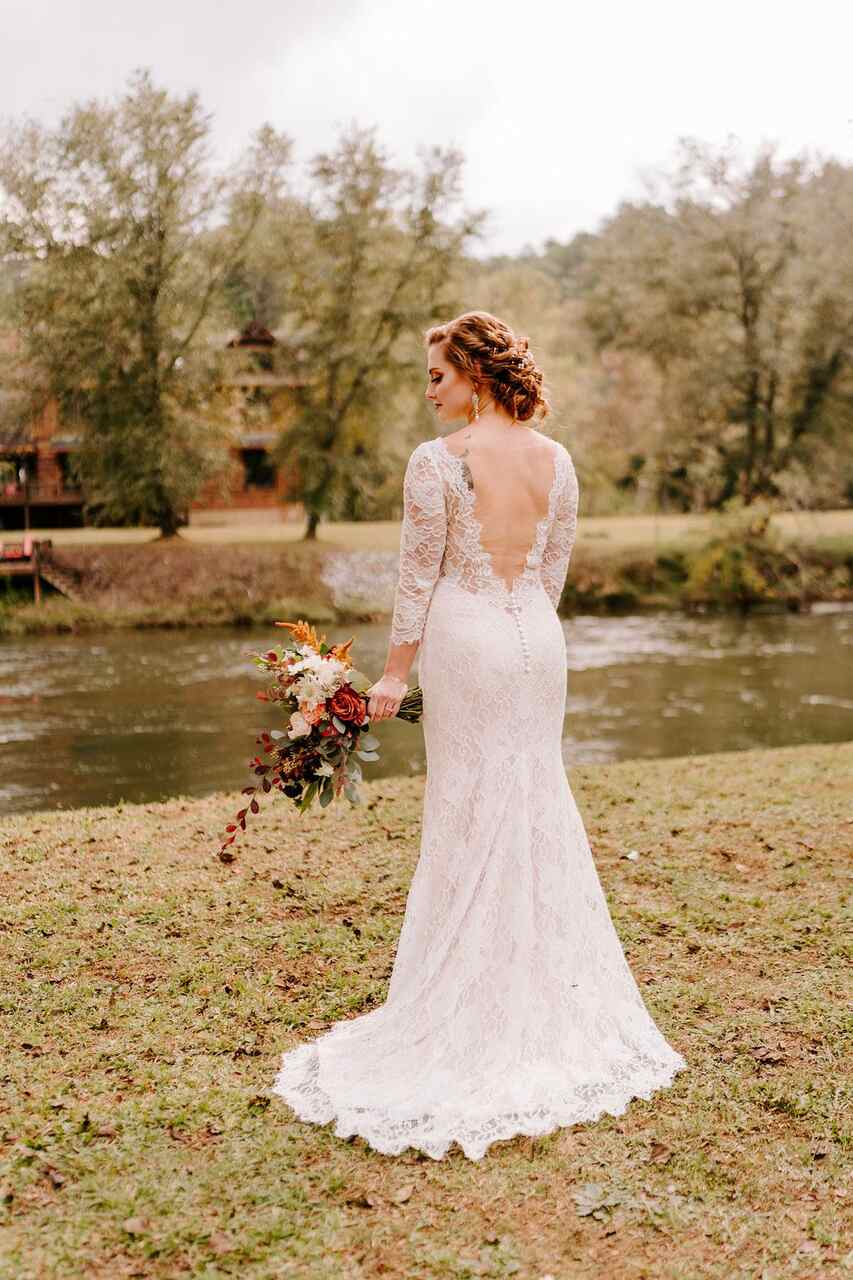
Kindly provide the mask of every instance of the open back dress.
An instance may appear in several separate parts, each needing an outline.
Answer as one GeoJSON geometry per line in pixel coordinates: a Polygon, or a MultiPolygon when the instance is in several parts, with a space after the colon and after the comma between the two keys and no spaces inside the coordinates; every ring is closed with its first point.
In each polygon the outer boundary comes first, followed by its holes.
{"type": "Polygon", "coordinates": [[[406,468],[399,571],[390,638],[393,643],[419,642],[418,674],[424,697],[423,725],[427,762],[420,853],[410,887],[386,1002],[283,1054],[273,1088],[304,1121],[334,1124],[337,1137],[359,1134],[377,1151],[394,1155],[412,1146],[439,1160],[455,1141],[475,1161],[496,1141],[622,1113],[632,1096],[647,1098],[687,1064],[668,1044],[647,1011],[615,930],[561,756],[568,673],[566,641],[557,611],[577,529],[578,483],[570,455],[560,443],[520,424],[496,440],[473,428],[466,449],[458,439],[424,441],[413,450],[406,468]]]}

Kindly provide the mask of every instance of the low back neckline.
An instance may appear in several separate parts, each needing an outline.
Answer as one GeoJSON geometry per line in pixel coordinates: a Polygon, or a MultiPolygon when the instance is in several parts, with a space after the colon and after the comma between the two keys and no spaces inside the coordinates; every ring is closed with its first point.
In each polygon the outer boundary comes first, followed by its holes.
{"type": "MultiPolygon", "coordinates": [[[[476,515],[476,493],[473,487],[473,476],[471,488],[467,483],[459,489],[467,503],[467,512],[472,522],[474,536],[482,565],[488,578],[501,586],[508,597],[512,598],[518,582],[525,578],[531,568],[530,560],[537,551],[541,551],[541,544],[554,517],[557,491],[561,472],[558,445],[552,447],[553,461],[553,472],[548,497],[547,511],[536,523],[533,541],[526,554],[524,566],[508,585],[504,577],[495,571],[490,552],[482,544],[483,525],[476,515]]],[[[443,437],[438,436],[435,441],[451,459],[455,460],[461,473],[470,472],[466,458],[449,447],[443,437]]]]}

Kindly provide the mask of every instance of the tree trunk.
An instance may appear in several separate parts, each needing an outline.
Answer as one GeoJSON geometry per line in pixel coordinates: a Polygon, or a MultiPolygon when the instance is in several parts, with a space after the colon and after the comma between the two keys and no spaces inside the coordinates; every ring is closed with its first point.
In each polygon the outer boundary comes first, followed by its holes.
{"type": "Polygon", "coordinates": [[[169,538],[177,536],[181,522],[180,513],[175,504],[166,492],[162,483],[158,480],[157,485],[156,520],[160,533],[160,538],[169,538]]]}
{"type": "Polygon", "coordinates": [[[313,509],[309,509],[307,516],[307,525],[303,536],[303,540],[316,540],[317,533],[316,533],[320,518],[320,513],[313,509]]]}
{"type": "Polygon", "coordinates": [[[179,514],[176,509],[171,506],[165,506],[160,508],[158,515],[158,526],[161,538],[169,538],[177,536],[180,528],[180,519],[179,514]]]}

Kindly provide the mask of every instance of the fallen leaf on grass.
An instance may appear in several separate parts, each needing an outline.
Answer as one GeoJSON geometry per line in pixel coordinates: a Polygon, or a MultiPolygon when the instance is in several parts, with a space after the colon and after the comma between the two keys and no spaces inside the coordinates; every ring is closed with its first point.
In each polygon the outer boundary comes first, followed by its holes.
{"type": "Polygon", "coordinates": [[[346,1198],[345,1204],[352,1207],[367,1208],[377,1208],[381,1202],[380,1198],[372,1193],[356,1192],[346,1198]]]}
{"type": "Polygon", "coordinates": [[[203,1128],[196,1130],[182,1129],[170,1124],[166,1129],[169,1137],[187,1147],[197,1149],[206,1146],[220,1137],[223,1129],[213,1124],[209,1124],[203,1128]]]}
{"type": "Polygon", "coordinates": [[[622,1203],[623,1197],[619,1191],[611,1191],[602,1184],[590,1183],[581,1186],[572,1196],[579,1216],[592,1216],[600,1220],[606,1217],[611,1207],[622,1203]]]}
{"type": "Polygon", "coordinates": [[[61,1188],[64,1184],[66,1180],[64,1175],[52,1165],[44,1165],[42,1171],[55,1188],[61,1188]]]}
{"type": "Polygon", "coordinates": [[[262,1050],[255,1044],[245,1042],[238,1045],[233,1051],[231,1057],[236,1060],[242,1057],[257,1057],[262,1056],[262,1050]]]}
{"type": "Polygon", "coordinates": [[[414,1190],[414,1184],[406,1184],[393,1193],[391,1198],[395,1203],[402,1204],[409,1200],[414,1190]]]}
{"type": "Polygon", "coordinates": [[[141,1216],[132,1216],[124,1220],[121,1225],[125,1232],[132,1235],[139,1235],[145,1233],[150,1224],[149,1219],[141,1216]]]}
{"type": "Polygon", "coordinates": [[[221,1231],[214,1231],[209,1235],[208,1243],[211,1250],[218,1255],[221,1255],[233,1251],[235,1244],[233,1240],[225,1233],[221,1231]]]}
{"type": "Polygon", "coordinates": [[[661,1165],[666,1163],[672,1155],[672,1151],[662,1143],[658,1142],[654,1142],[651,1147],[650,1152],[650,1161],[661,1165]]]}
{"type": "Polygon", "coordinates": [[[751,1056],[758,1062],[763,1065],[780,1065],[786,1061],[784,1054],[779,1048],[775,1048],[768,1046],[760,1045],[754,1047],[749,1051],[751,1056]]]}

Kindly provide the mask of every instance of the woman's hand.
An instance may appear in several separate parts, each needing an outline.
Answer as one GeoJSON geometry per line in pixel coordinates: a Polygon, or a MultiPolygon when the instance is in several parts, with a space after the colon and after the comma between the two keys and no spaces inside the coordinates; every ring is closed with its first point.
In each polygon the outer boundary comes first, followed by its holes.
{"type": "Polygon", "coordinates": [[[366,691],[368,698],[368,716],[372,722],[396,716],[403,698],[408,690],[408,685],[402,679],[386,673],[366,691]]]}

